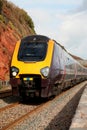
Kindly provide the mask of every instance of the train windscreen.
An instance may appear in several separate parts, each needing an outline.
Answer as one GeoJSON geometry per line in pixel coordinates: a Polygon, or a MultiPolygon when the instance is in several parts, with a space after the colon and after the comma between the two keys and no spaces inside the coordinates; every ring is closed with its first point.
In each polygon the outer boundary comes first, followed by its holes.
{"type": "Polygon", "coordinates": [[[18,54],[18,60],[20,61],[29,62],[33,61],[31,62],[43,61],[45,59],[47,50],[47,43],[45,42],[21,42],[18,54]]]}

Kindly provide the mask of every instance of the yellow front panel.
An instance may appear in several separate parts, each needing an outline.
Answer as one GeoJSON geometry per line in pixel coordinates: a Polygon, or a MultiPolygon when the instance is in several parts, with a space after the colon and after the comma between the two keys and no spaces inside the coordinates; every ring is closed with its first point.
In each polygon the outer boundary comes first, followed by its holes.
{"type": "Polygon", "coordinates": [[[19,68],[19,73],[18,74],[16,77],[18,78],[19,76],[18,75],[21,74],[40,74],[40,70],[45,67],[48,66],[50,67],[51,62],[52,58],[53,49],[54,43],[54,41],[50,40],[48,43],[48,47],[46,57],[44,61],[34,62],[27,62],[27,63],[22,61],[18,61],[17,59],[19,47],[20,46],[20,42],[21,41],[17,42],[14,52],[12,60],[12,62],[11,66],[15,66],[15,67],[19,68]]]}

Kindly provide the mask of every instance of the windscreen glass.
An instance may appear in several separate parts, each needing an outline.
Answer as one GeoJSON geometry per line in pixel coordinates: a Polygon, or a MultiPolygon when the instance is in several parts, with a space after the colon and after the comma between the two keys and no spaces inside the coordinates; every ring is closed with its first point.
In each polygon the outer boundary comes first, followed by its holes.
{"type": "Polygon", "coordinates": [[[22,42],[19,49],[18,58],[19,61],[28,61],[26,62],[35,61],[41,61],[45,59],[47,50],[47,43],[45,42],[22,42]]]}

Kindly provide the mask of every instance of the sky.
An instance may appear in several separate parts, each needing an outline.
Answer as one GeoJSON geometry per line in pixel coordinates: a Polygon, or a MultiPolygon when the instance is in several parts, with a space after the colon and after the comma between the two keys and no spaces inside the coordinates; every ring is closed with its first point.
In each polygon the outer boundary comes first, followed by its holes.
{"type": "Polygon", "coordinates": [[[66,48],[66,50],[72,54],[80,57],[87,60],[87,24],[86,26],[87,20],[87,0],[31,0],[7,0],[13,3],[17,6],[25,10],[29,15],[32,19],[34,23],[36,33],[38,34],[47,36],[55,40],[59,43],[66,48]]]}

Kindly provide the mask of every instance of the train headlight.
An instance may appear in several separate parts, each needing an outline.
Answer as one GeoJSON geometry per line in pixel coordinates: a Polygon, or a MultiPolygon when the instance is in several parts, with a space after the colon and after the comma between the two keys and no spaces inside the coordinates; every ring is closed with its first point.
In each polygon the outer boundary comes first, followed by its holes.
{"type": "Polygon", "coordinates": [[[19,69],[13,66],[11,68],[11,76],[15,77],[18,73],[19,71],[19,69]]]}
{"type": "Polygon", "coordinates": [[[41,73],[44,77],[48,77],[49,73],[49,67],[46,67],[41,69],[41,73]]]}

